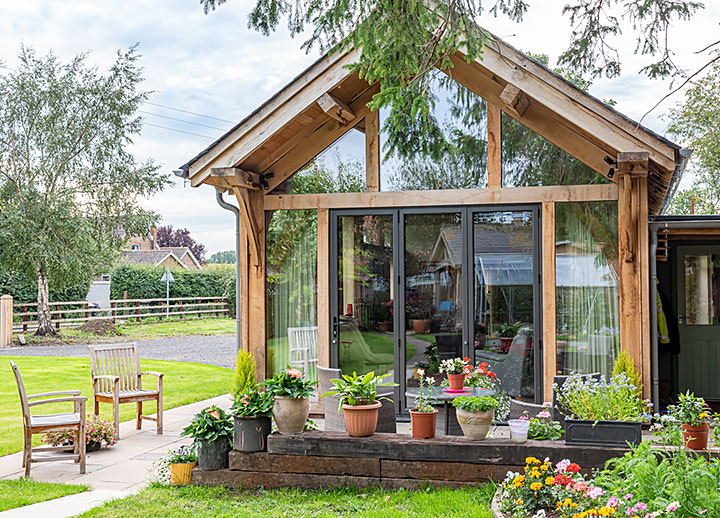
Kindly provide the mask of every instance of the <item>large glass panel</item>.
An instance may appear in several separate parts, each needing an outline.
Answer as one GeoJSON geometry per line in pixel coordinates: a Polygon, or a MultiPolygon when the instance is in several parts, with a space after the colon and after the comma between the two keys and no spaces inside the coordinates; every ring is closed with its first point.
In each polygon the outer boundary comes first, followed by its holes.
{"type": "Polygon", "coordinates": [[[685,278],[685,310],[686,316],[685,325],[718,325],[720,321],[720,255],[708,253],[706,254],[689,254],[685,256],[684,266],[685,278]]]}
{"type": "Polygon", "coordinates": [[[338,216],[338,306],[337,310],[340,342],[338,351],[339,367],[345,373],[350,374],[354,371],[361,374],[373,371],[378,375],[393,372],[394,360],[392,258],[393,221],[391,215],[367,215],[363,216],[338,216]]]}
{"type": "Polygon", "coordinates": [[[383,130],[381,135],[383,158],[381,166],[381,190],[402,191],[417,190],[487,188],[487,119],[486,102],[482,98],[442,73],[430,82],[430,100],[433,105],[424,123],[422,113],[411,119],[408,109],[401,109],[401,116],[394,120],[394,124],[385,125],[391,113],[389,109],[381,110],[380,117],[383,130]]]}
{"type": "Polygon", "coordinates": [[[620,348],[619,333],[619,300],[617,202],[574,202],[556,204],[556,314],[557,336],[557,374],[567,374],[577,372],[585,374],[599,372],[609,376],[620,348]]]}
{"type": "Polygon", "coordinates": [[[436,342],[440,359],[462,357],[462,267],[463,259],[462,214],[453,212],[444,214],[409,214],[405,216],[405,264],[405,301],[406,339],[406,387],[418,386],[415,372],[416,362],[427,362],[427,347],[436,342]]]}
{"type": "Polygon", "coordinates": [[[552,185],[571,185],[605,183],[611,182],[576,158],[506,114],[502,113],[502,169],[503,187],[535,186],[552,185]]]}
{"type": "Polygon", "coordinates": [[[274,212],[267,231],[266,319],[267,343],[267,377],[271,376],[289,365],[303,370],[310,379],[316,379],[316,368],[318,356],[316,299],[317,287],[317,212],[313,210],[285,210],[274,212]]]}
{"type": "Polygon", "coordinates": [[[535,391],[534,380],[534,295],[535,277],[533,227],[533,212],[528,210],[482,212],[473,214],[474,303],[475,362],[487,362],[498,375],[500,382],[500,389],[505,391],[512,397],[533,399],[535,391]]]}

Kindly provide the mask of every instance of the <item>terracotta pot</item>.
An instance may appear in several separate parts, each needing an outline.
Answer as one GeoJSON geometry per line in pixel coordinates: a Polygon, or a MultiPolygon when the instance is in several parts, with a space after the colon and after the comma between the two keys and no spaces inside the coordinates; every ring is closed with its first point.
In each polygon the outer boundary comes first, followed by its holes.
{"type": "Polygon", "coordinates": [[[426,334],[429,332],[431,321],[430,319],[413,319],[412,321],[413,331],[417,334],[426,334]]]}
{"type": "Polygon", "coordinates": [[[386,332],[391,332],[393,329],[393,322],[389,321],[382,321],[377,323],[381,331],[386,332]]]}
{"type": "Polygon", "coordinates": [[[357,437],[372,436],[375,432],[378,419],[378,412],[382,404],[376,401],[373,405],[343,405],[343,410],[346,428],[350,436],[357,437]]]}
{"type": "Polygon", "coordinates": [[[265,451],[267,447],[267,438],[271,431],[271,418],[267,416],[234,416],[234,449],[241,452],[249,453],[265,451]]]}
{"type": "Polygon", "coordinates": [[[416,439],[431,439],[435,437],[435,429],[438,410],[436,408],[431,412],[421,412],[414,409],[410,409],[411,420],[412,436],[416,439]]]}
{"type": "Polygon", "coordinates": [[[456,416],[465,437],[471,440],[483,440],[487,438],[494,416],[494,409],[483,412],[472,412],[457,408],[456,411],[456,416]]]}
{"type": "Polygon", "coordinates": [[[684,424],[682,425],[683,431],[683,437],[685,446],[689,449],[696,450],[703,450],[707,448],[709,428],[709,424],[706,423],[702,425],[695,426],[684,424]]]}
{"type": "Polygon", "coordinates": [[[170,474],[171,484],[176,485],[187,485],[191,483],[191,472],[193,468],[197,466],[197,461],[192,463],[179,463],[170,465],[170,474]]]}
{"type": "Polygon", "coordinates": [[[274,396],[273,414],[280,434],[297,434],[303,431],[309,415],[309,398],[303,398],[293,399],[281,396],[274,396]]]}
{"type": "Polygon", "coordinates": [[[454,391],[458,391],[463,390],[464,386],[465,374],[446,374],[449,382],[449,389],[454,391]]]}

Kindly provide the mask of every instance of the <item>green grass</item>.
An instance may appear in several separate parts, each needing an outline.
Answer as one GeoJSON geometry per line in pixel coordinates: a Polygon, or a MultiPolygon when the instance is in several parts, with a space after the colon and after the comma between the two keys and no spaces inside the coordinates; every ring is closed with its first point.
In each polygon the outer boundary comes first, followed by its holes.
{"type": "Polygon", "coordinates": [[[241,515],[246,518],[261,517],[306,517],[319,518],[342,517],[366,518],[445,517],[492,518],[490,507],[494,487],[489,485],[479,489],[450,490],[446,489],[428,489],[424,491],[409,491],[357,490],[349,489],[326,491],[276,490],[250,490],[236,491],[229,489],[192,486],[182,488],[154,485],[137,494],[121,500],[115,500],[79,516],[108,518],[189,517],[234,518],[241,515]]]}
{"type": "Polygon", "coordinates": [[[0,512],[69,495],[87,491],[89,488],[83,485],[74,485],[55,483],[39,482],[29,479],[19,479],[17,480],[0,480],[0,512]]]}
{"type": "Polygon", "coordinates": [[[148,339],[166,337],[193,335],[214,335],[234,334],[236,330],[236,323],[234,319],[226,318],[207,318],[205,319],[183,320],[167,321],[144,323],[137,324],[133,323],[128,323],[118,326],[121,335],[135,339],[148,339]]]}
{"type": "MultiPolygon", "coordinates": [[[[88,397],[86,413],[93,415],[91,374],[89,358],[67,358],[55,357],[5,356],[0,359],[0,430],[0,456],[22,450],[22,416],[16,383],[9,365],[9,360],[14,360],[20,368],[27,394],[65,390],[81,390],[83,395],[88,397]]],[[[143,359],[140,366],[146,371],[159,371],[164,373],[164,408],[168,409],[227,393],[233,372],[229,369],[207,365],[143,359]]],[[[72,411],[72,403],[59,403],[33,407],[34,413],[40,414],[72,411]]],[[[134,418],[135,404],[120,405],[120,422],[134,418]]],[[[100,404],[101,418],[112,420],[111,404],[100,404]]],[[[151,414],[155,412],[155,403],[144,403],[144,413],[151,414]]],[[[149,386],[154,386],[155,378],[147,375],[143,381],[149,386]]],[[[145,421],[142,426],[152,428],[154,423],[145,421]]],[[[40,436],[36,435],[33,440],[39,444],[40,436]]]]}

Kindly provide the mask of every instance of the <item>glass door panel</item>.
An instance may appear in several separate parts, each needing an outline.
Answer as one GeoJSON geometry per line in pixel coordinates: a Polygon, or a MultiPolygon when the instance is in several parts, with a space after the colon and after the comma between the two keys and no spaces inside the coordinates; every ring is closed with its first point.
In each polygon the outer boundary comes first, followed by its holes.
{"type": "Polygon", "coordinates": [[[404,291],[405,353],[404,358],[405,388],[418,387],[417,367],[426,367],[422,362],[428,363],[428,346],[436,343],[440,360],[463,356],[463,224],[463,212],[445,213],[408,213],[404,215],[404,291]]]}
{"type": "Polygon", "coordinates": [[[377,214],[373,215],[339,215],[337,219],[337,274],[336,306],[333,312],[333,343],[339,367],[345,374],[374,372],[379,375],[394,371],[393,298],[393,214],[377,214]]]}
{"type": "Polygon", "coordinates": [[[511,397],[533,399],[535,394],[535,371],[534,330],[537,275],[534,242],[534,210],[511,210],[492,212],[477,212],[473,214],[474,313],[473,321],[474,333],[475,363],[488,362],[500,379],[500,389],[506,391],[511,397]]]}

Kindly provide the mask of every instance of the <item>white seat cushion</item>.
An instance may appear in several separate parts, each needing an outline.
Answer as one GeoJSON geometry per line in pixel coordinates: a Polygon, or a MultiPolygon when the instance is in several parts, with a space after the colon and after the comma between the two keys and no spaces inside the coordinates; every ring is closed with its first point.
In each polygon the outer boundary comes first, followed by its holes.
{"type": "Polygon", "coordinates": [[[31,427],[50,426],[60,426],[78,424],[80,423],[80,413],[60,413],[62,414],[45,415],[31,416],[31,427]]]}
{"type": "MultiPolygon", "coordinates": [[[[146,396],[157,395],[159,391],[153,390],[138,389],[136,390],[119,390],[119,398],[128,397],[133,397],[146,396]]],[[[99,392],[98,395],[111,398],[113,397],[113,392],[99,392]]]]}

